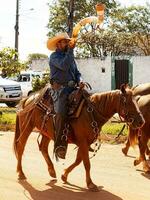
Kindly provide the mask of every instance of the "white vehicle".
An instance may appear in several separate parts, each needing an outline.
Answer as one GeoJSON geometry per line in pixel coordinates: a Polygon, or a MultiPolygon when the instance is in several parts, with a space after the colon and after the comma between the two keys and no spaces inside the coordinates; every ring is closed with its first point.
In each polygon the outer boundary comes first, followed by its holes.
{"type": "Polygon", "coordinates": [[[30,70],[26,71],[22,71],[19,76],[18,75],[17,82],[19,82],[20,83],[23,94],[23,97],[29,96],[33,91],[32,84],[33,79],[39,77],[37,78],[42,78],[43,74],[43,72],[39,71],[35,71],[30,70]]]}
{"type": "Polygon", "coordinates": [[[22,93],[20,84],[18,82],[11,80],[10,80],[0,77],[0,103],[4,103],[8,106],[11,107],[15,107],[19,102],[22,98],[22,93]]]}

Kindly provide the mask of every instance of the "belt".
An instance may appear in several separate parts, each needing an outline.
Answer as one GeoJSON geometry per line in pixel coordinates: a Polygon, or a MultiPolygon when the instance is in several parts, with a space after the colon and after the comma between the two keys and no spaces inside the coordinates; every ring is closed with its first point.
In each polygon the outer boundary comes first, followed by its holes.
{"type": "Polygon", "coordinates": [[[59,90],[63,85],[59,83],[55,82],[51,83],[51,85],[52,89],[57,90],[59,90]]]}
{"type": "Polygon", "coordinates": [[[76,85],[75,81],[72,80],[68,81],[68,82],[63,84],[53,81],[51,84],[51,85],[54,90],[58,90],[59,89],[63,86],[68,87],[75,87],[76,85]]]}
{"type": "Polygon", "coordinates": [[[70,80],[69,82],[68,80],[67,86],[70,87],[75,87],[76,85],[75,81],[74,80],[70,80]]]}

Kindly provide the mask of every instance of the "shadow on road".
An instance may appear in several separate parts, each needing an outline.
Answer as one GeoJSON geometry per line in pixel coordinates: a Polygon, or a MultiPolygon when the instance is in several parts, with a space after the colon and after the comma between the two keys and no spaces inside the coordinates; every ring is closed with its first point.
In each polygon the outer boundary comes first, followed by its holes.
{"type": "Polygon", "coordinates": [[[132,158],[136,158],[136,156],[126,155],[126,157],[132,158]]]}
{"type": "Polygon", "coordinates": [[[22,181],[18,183],[24,188],[24,195],[25,195],[27,199],[34,200],[50,200],[48,199],[57,200],[63,199],[68,200],[90,200],[92,199],[97,200],[101,199],[106,200],[123,200],[123,199],[109,192],[102,189],[102,187],[98,187],[100,188],[100,191],[98,192],[89,192],[88,190],[75,185],[69,184],[63,184],[65,185],[61,187],[54,184],[58,181],[52,181],[46,185],[50,186],[50,188],[46,190],[40,191],[35,188],[27,181],[22,181]]]}

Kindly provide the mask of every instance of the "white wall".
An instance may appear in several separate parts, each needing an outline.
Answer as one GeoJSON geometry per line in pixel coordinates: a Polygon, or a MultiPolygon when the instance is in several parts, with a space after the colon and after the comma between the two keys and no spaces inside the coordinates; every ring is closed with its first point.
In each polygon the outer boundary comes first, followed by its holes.
{"type": "Polygon", "coordinates": [[[31,68],[32,70],[41,71],[45,71],[49,69],[49,66],[48,59],[42,58],[44,59],[38,59],[32,60],[31,68]]]}
{"type": "MultiPolygon", "coordinates": [[[[106,91],[111,90],[111,58],[109,57],[107,57],[105,61],[101,61],[100,59],[95,59],[93,58],[77,60],[78,64],[78,66],[85,80],[85,81],[89,82],[95,91],[106,91]],[[104,67],[106,71],[104,72],[106,73],[102,73],[101,70],[102,67],[104,67]]],[[[133,64],[133,84],[134,86],[138,84],[143,83],[150,82],[150,56],[136,56],[131,58],[131,60],[133,64]]]]}
{"type": "Polygon", "coordinates": [[[150,82],[150,56],[136,56],[138,57],[134,57],[132,58],[133,62],[133,85],[135,85],[143,83],[150,82]]]}
{"type": "MultiPolygon", "coordinates": [[[[107,91],[111,90],[111,57],[107,56],[106,60],[101,60],[100,58],[76,59],[77,64],[80,71],[84,80],[85,81],[89,83],[92,87],[94,91],[99,91],[99,92],[103,91],[107,91]],[[104,68],[106,73],[102,73],[102,68],[104,68]]],[[[131,61],[133,62],[133,84],[134,86],[138,84],[143,83],[150,82],[150,56],[134,56],[136,57],[132,57],[131,61]]],[[[35,60],[32,64],[32,69],[35,70],[39,70],[43,71],[47,69],[48,68],[49,69],[48,59],[43,59],[41,60],[35,60]]]]}
{"type": "Polygon", "coordinates": [[[106,60],[96,59],[98,58],[86,59],[80,59],[76,60],[79,70],[81,73],[84,81],[88,82],[92,87],[94,91],[100,91],[98,92],[111,90],[111,58],[109,57],[107,57],[106,60]],[[102,68],[106,69],[104,73],[102,73],[102,68]]]}

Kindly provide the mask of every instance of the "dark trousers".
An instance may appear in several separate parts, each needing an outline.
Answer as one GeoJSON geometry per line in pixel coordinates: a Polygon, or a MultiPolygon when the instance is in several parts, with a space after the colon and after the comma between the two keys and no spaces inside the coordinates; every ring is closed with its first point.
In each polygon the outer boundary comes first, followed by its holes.
{"type": "Polygon", "coordinates": [[[59,89],[61,90],[57,91],[57,98],[55,98],[54,104],[54,108],[56,113],[55,120],[55,133],[54,148],[54,152],[56,157],[65,158],[65,157],[67,150],[67,143],[68,145],[67,138],[66,130],[67,124],[67,120],[68,102],[68,96],[69,94],[63,89],[59,89]]]}

